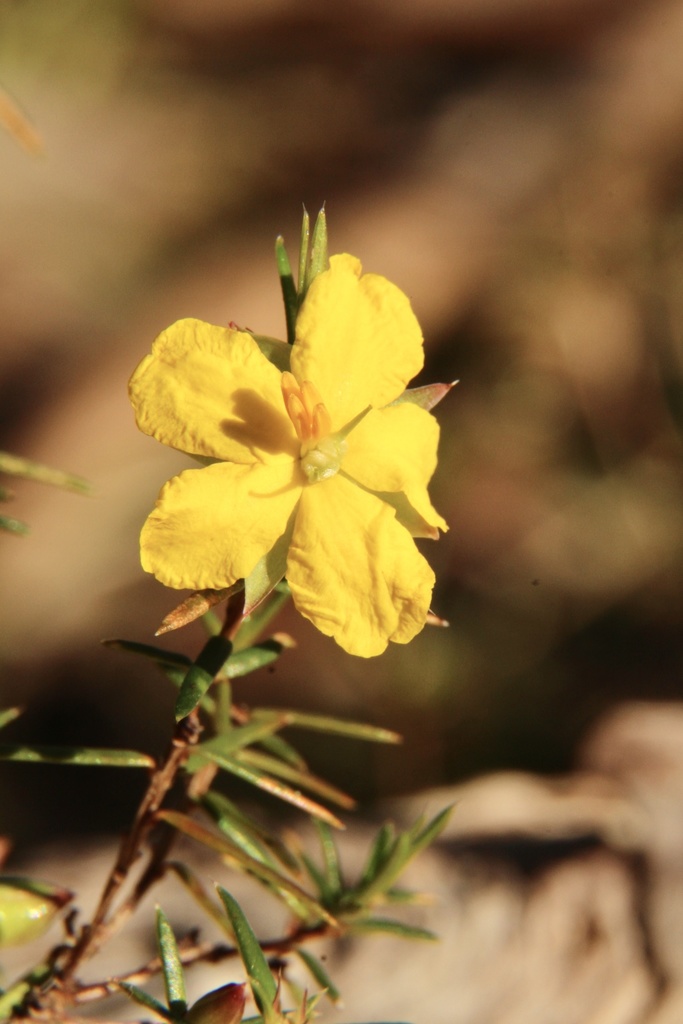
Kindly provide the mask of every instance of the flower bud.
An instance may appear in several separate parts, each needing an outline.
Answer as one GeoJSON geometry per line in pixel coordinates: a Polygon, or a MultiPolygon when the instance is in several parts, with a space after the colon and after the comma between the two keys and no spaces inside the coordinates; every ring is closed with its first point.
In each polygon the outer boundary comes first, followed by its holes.
{"type": "Polygon", "coordinates": [[[33,940],[45,932],[57,914],[72,899],[72,893],[65,889],[28,878],[6,877],[0,879],[0,947],[18,945],[33,940]]]}
{"type": "Polygon", "coordinates": [[[242,1019],[245,1003],[245,984],[230,983],[208,993],[193,1004],[186,1016],[187,1024],[237,1024],[242,1019]]]}

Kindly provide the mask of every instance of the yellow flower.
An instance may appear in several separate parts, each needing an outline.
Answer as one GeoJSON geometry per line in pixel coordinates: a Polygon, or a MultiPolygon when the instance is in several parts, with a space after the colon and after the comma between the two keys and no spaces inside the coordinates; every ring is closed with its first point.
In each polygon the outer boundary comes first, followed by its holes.
{"type": "Polygon", "coordinates": [[[210,462],[204,468],[186,470],[166,484],[140,535],[142,567],[172,588],[221,589],[244,577],[249,606],[285,573],[297,609],[351,654],[370,656],[381,653],[390,641],[408,643],[425,624],[434,581],[433,572],[414,544],[413,536],[435,536],[447,526],[428,500],[427,485],[436,465],[438,427],[432,415],[413,401],[400,400],[408,381],[423,367],[422,334],[405,295],[383,277],[362,273],[358,259],[341,254],[313,281],[298,316],[294,346],[254,338],[251,334],[190,319],[179,321],[161,334],[130,380],[130,395],[140,429],[166,444],[210,462]]]}

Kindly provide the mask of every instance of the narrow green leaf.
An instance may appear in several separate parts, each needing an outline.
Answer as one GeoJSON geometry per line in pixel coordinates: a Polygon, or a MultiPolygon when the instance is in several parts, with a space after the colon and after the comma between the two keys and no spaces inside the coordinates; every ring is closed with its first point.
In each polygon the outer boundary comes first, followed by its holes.
{"type": "Polygon", "coordinates": [[[258,941],[237,901],[222,887],[218,885],[218,892],[232,926],[241,957],[245,967],[252,992],[258,1007],[267,1020],[272,1015],[277,994],[277,985],[258,941]]]}
{"type": "Polygon", "coordinates": [[[292,273],[289,259],[282,236],[277,236],[275,244],[275,255],[285,309],[287,333],[287,340],[290,345],[294,343],[297,311],[297,292],[292,273]]]}
{"type": "Polygon", "coordinates": [[[234,651],[240,651],[253,645],[290,597],[290,590],[286,581],[281,579],[264,597],[256,601],[257,593],[255,585],[250,596],[245,600],[245,605],[253,607],[253,611],[247,610],[234,640],[234,651]]]}
{"type": "Polygon", "coordinates": [[[192,660],[184,654],[165,650],[152,645],[121,639],[108,639],[101,641],[104,647],[122,650],[126,652],[140,655],[164,667],[169,666],[187,669],[192,664],[192,660]]]}
{"type": "Polygon", "coordinates": [[[409,833],[402,833],[397,838],[389,855],[372,879],[356,889],[356,896],[365,902],[387,890],[401,873],[411,856],[412,851],[409,833]]]}
{"type": "Polygon", "coordinates": [[[258,744],[275,757],[299,769],[304,770],[308,767],[306,761],[296,749],[279,735],[273,735],[264,739],[258,744]]]}
{"type": "Polygon", "coordinates": [[[182,965],[175,936],[172,928],[161,908],[157,906],[156,915],[156,933],[168,1006],[173,1015],[181,1017],[187,1012],[186,992],[182,965]]]}
{"type": "Polygon", "coordinates": [[[332,735],[346,736],[367,741],[398,744],[402,742],[402,737],[397,733],[380,727],[333,717],[307,713],[291,710],[268,708],[254,709],[253,716],[255,718],[262,714],[270,714],[276,711],[287,716],[287,724],[293,727],[322,732],[332,735]]]}
{"type": "Polygon", "coordinates": [[[201,799],[201,805],[224,834],[251,856],[273,866],[277,861],[291,871],[298,871],[298,862],[278,835],[272,833],[245,815],[226,797],[222,794],[210,791],[201,799]]]}
{"type": "Polygon", "coordinates": [[[151,1010],[166,1020],[177,1024],[177,1019],[171,1011],[155,998],[133,984],[124,981],[120,981],[115,984],[130,997],[134,1001],[147,1009],[151,1010]]]}
{"type": "Polygon", "coordinates": [[[309,791],[330,801],[345,809],[352,809],[355,805],[355,800],[350,796],[330,783],[306,770],[301,770],[272,756],[253,749],[244,749],[239,756],[240,763],[266,772],[309,791]]]}
{"type": "Polygon", "coordinates": [[[195,709],[228,658],[232,650],[232,643],[226,638],[220,635],[208,639],[205,645],[195,662],[188,670],[180,690],[176,703],[176,720],[179,721],[188,715],[195,709]]]}
{"type": "Polygon", "coordinates": [[[406,924],[392,919],[382,918],[368,918],[352,922],[350,926],[351,930],[354,934],[376,932],[390,933],[402,938],[432,941],[437,941],[438,937],[433,932],[419,927],[406,924]]]}
{"type": "Polygon", "coordinates": [[[411,857],[414,856],[423,849],[430,845],[441,834],[448,823],[455,805],[450,805],[437,814],[425,827],[418,830],[416,835],[411,829],[411,857]]]}
{"type": "Polygon", "coordinates": [[[56,470],[31,460],[13,455],[4,451],[0,451],[0,472],[43,483],[83,494],[92,494],[92,486],[82,478],[62,471],[56,470]]]}
{"type": "Polygon", "coordinates": [[[386,862],[395,844],[396,839],[394,826],[389,822],[382,825],[374,841],[365,867],[357,887],[362,889],[375,878],[377,874],[386,862]]]}
{"type": "Polygon", "coordinates": [[[206,758],[216,764],[222,769],[288,803],[313,816],[329,822],[332,826],[343,829],[343,823],[326,808],[311,799],[300,792],[257,770],[253,770],[243,763],[233,758],[224,756],[212,751],[205,754],[206,758]]]}
{"type": "Polygon", "coordinates": [[[187,763],[187,770],[191,772],[195,771],[205,763],[206,756],[210,753],[216,753],[227,756],[244,747],[256,742],[281,728],[283,723],[281,718],[274,716],[270,720],[263,719],[233,728],[228,732],[215,737],[195,747],[187,763]]]}
{"type": "MultiPolygon", "coordinates": [[[[165,677],[179,690],[182,686],[187,674],[187,669],[173,666],[160,666],[165,677]]],[[[198,705],[212,717],[216,716],[216,700],[208,693],[202,697],[198,705]]]]}
{"type": "Polygon", "coordinates": [[[294,641],[285,634],[278,634],[258,644],[233,654],[226,663],[225,671],[229,679],[239,678],[266,666],[277,660],[282,652],[294,646],[294,641]]]}
{"type": "Polygon", "coordinates": [[[300,855],[301,862],[317,890],[319,894],[321,902],[325,905],[332,905],[332,893],[328,890],[327,881],[324,875],[306,853],[302,852],[300,855]]]}
{"type": "Polygon", "coordinates": [[[201,908],[226,934],[232,940],[233,934],[227,923],[224,915],[219,907],[209,896],[195,874],[186,864],[175,861],[168,861],[168,867],[176,876],[195,901],[201,908]]]}
{"type": "Polygon", "coordinates": [[[28,525],[14,518],[3,515],[0,515],[0,529],[19,535],[27,535],[30,531],[28,525]]]}
{"type": "Polygon", "coordinates": [[[0,760],[24,762],[138,768],[152,768],[156,765],[154,759],[148,755],[130,750],[102,749],[81,747],[4,744],[0,744],[0,760]]]}
{"type": "Polygon", "coordinates": [[[310,257],[306,269],[304,293],[303,298],[317,276],[329,268],[326,215],[324,207],[319,212],[312,233],[310,257]]]}
{"type": "Polygon", "coordinates": [[[338,853],[333,837],[329,828],[324,822],[314,820],[313,824],[316,829],[321,846],[325,868],[325,876],[327,888],[331,895],[332,900],[336,900],[343,887],[338,853]]]}
{"type": "Polygon", "coordinates": [[[0,729],[4,727],[19,717],[22,713],[23,709],[19,707],[13,707],[0,711],[0,729]]]}
{"type": "Polygon", "coordinates": [[[310,218],[307,210],[304,208],[303,212],[299,256],[298,279],[297,277],[299,307],[305,293],[305,281],[310,241],[310,218]]]}
{"type": "Polygon", "coordinates": [[[217,835],[192,818],[179,812],[169,811],[160,811],[157,817],[202,845],[217,852],[245,871],[263,881],[274,894],[287,893],[293,897],[298,905],[306,908],[306,918],[317,920],[323,919],[334,925],[336,920],[319,902],[296,883],[274,868],[247,854],[235,843],[225,835],[217,835]]]}
{"type": "Polygon", "coordinates": [[[303,948],[299,947],[294,951],[305,965],[315,981],[320,987],[326,990],[326,994],[333,1003],[338,1003],[341,997],[339,992],[319,959],[303,948]]]}

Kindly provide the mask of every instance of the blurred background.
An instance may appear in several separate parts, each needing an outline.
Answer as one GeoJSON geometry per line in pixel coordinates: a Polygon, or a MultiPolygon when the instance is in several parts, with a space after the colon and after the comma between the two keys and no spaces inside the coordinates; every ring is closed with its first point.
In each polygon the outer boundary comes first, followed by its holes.
{"type": "MultiPolygon", "coordinates": [[[[21,703],[29,709],[4,735],[11,740],[133,746],[160,753],[170,732],[174,694],[152,668],[98,643],[117,636],[147,642],[177,599],[139,568],[137,535],[162,483],[188,461],[136,432],[125,382],[159,331],[181,316],[236,323],[282,338],[285,331],[272,245],[281,232],[295,253],[303,203],[313,213],[326,201],[332,251],[349,251],[407,292],[425,333],[427,362],[419,382],[461,380],[437,411],[443,440],[432,496],[452,529],[436,543],[421,544],[438,577],[433,609],[451,623],[371,661],[354,660],[289,610],[280,622],[299,642],[276,666],[236,686],[238,700],[302,707],[380,723],[401,731],[406,742],[390,750],[336,741],[302,743],[316,768],[367,801],[504,767],[552,773],[568,769],[579,739],[604,710],[626,697],[678,698],[683,654],[683,348],[683,3],[671,0],[370,0],[340,4],[290,0],[0,0],[0,84],[43,138],[43,155],[29,155],[8,133],[0,133],[0,447],[87,477],[96,489],[91,499],[22,483],[8,512],[31,523],[29,538],[0,535],[0,707],[21,703]]],[[[135,773],[4,764],[0,772],[0,832],[11,835],[20,853],[40,838],[124,828],[144,781],[135,773]]],[[[167,647],[196,654],[203,634],[193,626],[167,638],[167,647]]]]}

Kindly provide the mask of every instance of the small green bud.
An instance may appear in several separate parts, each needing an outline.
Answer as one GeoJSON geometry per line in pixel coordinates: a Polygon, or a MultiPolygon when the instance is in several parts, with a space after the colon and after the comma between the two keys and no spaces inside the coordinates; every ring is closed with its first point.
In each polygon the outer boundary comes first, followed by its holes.
{"type": "Polygon", "coordinates": [[[32,940],[43,934],[51,924],[57,914],[72,898],[72,893],[65,889],[24,877],[5,877],[0,880],[0,947],[15,946],[32,940]]]}
{"type": "Polygon", "coordinates": [[[230,983],[208,993],[193,1004],[186,1016],[187,1024],[237,1024],[242,1019],[245,1003],[245,984],[230,983]]]}

